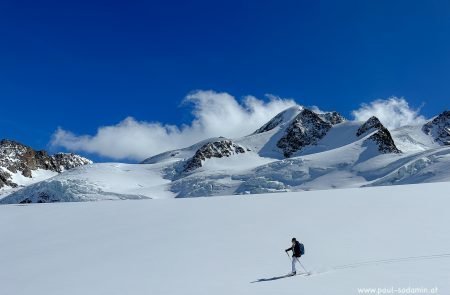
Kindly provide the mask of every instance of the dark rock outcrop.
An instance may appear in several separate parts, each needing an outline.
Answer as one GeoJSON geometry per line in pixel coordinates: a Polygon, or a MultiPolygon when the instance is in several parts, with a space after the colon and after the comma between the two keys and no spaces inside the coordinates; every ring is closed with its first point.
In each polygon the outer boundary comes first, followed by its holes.
{"type": "Polygon", "coordinates": [[[247,152],[245,148],[227,139],[226,139],[216,141],[207,143],[198,149],[193,157],[188,160],[184,167],[184,172],[189,172],[198,168],[202,167],[202,162],[206,160],[206,159],[228,157],[234,154],[239,154],[247,152]]]}
{"type": "Polygon", "coordinates": [[[11,179],[11,173],[16,173],[20,172],[23,176],[31,178],[33,170],[41,169],[48,170],[60,173],[65,170],[92,163],[93,162],[78,155],[73,154],[59,153],[51,156],[45,151],[36,151],[32,148],[15,141],[5,139],[0,141],[0,167],[4,168],[0,170],[0,187],[7,185],[13,187],[18,186],[11,179]]]}
{"type": "Polygon", "coordinates": [[[317,115],[322,119],[322,120],[331,124],[334,125],[341,123],[346,121],[346,120],[342,115],[335,111],[331,112],[328,112],[320,114],[317,115]]]}
{"type": "Polygon", "coordinates": [[[431,121],[423,125],[422,130],[425,133],[432,136],[437,143],[444,145],[450,145],[450,111],[445,111],[440,114],[431,121]]]}
{"type": "Polygon", "coordinates": [[[11,174],[6,171],[0,169],[0,188],[6,185],[12,187],[18,187],[16,186],[18,185],[11,181],[11,174]]]}
{"type": "Polygon", "coordinates": [[[315,144],[326,135],[328,131],[332,128],[332,124],[321,119],[319,115],[308,109],[303,109],[294,119],[286,130],[286,134],[277,142],[277,147],[281,149],[285,157],[291,157],[296,152],[306,146],[315,144]]]}
{"type": "Polygon", "coordinates": [[[359,137],[372,132],[377,131],[365,140],[375,142],[378,148],[378,151],[382,153],[401,153],[401,151],[397,148],[391,135],[388,129],[381,123],[377,117],[373,116],[363,124],[361,126],[357,131],[356,135],[359,137]]]}

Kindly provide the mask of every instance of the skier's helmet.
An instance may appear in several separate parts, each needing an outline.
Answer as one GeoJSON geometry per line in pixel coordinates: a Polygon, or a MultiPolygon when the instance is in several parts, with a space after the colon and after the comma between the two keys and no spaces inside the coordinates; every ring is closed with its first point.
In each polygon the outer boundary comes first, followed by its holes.
{"type": "Polygon", "coordinates": [[[294,236],[291,241],[294,242],[296,241],[296,238],[294,236]]]}

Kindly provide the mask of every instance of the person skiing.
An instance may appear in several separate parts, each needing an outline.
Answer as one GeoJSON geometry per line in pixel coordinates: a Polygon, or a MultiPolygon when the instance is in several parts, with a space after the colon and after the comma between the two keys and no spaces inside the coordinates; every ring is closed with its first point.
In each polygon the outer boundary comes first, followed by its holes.
{"type": "Polygon", "coordinates": [[[295,263],[298,262],[300,263],[298,259],[300,258],[302,254],[301,245],[296,239],[295,237],[291,239],[292,243],[292,246],[284,251],[287,253],[289,252],[287,251],[292,251],[292,271],[291,275],[295,275],[296,274],[296,270],[295,263]]]}

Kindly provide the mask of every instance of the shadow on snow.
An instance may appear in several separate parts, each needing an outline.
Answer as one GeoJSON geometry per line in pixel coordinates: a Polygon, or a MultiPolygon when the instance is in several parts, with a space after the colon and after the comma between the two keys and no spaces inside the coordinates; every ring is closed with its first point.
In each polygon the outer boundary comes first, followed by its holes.
{"type": "Polygon", "coordinates": [[[291,277],[293,276],[289,274],[287,275],[277,276],[270,278],[262,278],[252,282],[250,283],[257,283],[262,282],[273,281],[289,277],[291,277]]]}

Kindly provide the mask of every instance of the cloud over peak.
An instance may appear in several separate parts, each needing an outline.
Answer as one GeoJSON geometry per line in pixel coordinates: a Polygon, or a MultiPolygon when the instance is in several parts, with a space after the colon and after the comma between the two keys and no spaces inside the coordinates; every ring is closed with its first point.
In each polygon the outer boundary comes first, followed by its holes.
{"type": "Polygon", "coordinates": [[[413,109],[404,98],[391,97],[387,99],[378,99],[368,104],[362,104],[359,109],[352,111],[352,114],[356,121],[365,121],[372,116],[376,116],[388,129],[394,129],[402,126],[423,124],[426,120],[423,116],[419,114],[420,109],[413,109]]]}
{"type": "MultiPolygon", "coordinates": [[[[209,90],[198,90],[187,95],[184,100],[182,106],[188,105],[193,106],[192,110],[193,120],[188,124],[180,126],[155,122],[139,121],[131,116],[114,125],[99,127],[95,135],[77,135],[72,132],[59,127],[52,136],[51,145],[55,147],[63,147],[68,150],[76,152],[84,152],[118,160],[124,159],[140,161],[150,156],[166,151],[186,147],[205,139],[220,136],[231,138],[241,137],[250,134],[272,119],[275,115],[288,108],[297,105],[294,100],[281,98],[273,95],[267,95],[265,100],[250,96],[244,97],[241,102],[228,93],[209,90]]],[[[367,104],[362,104],[359,109],[352,111],[352,115],[356,121],[364,121],[373,116],[377,116],[387,128],[396,128],[406,125],[422,124],[426,119],[419,114],[419,109],[412,109],[404,98],[392,97],[384,100],[379,99],[367,104]]],[[[322,112],[318,107],[314,106],[310,108],[317,112],[322,112]]]]}
{"type": "Polygon", "coordinates": [[[179,126],[154,122],[139,121],[130,116],[116,125],[99,127],[95,135],[78,135],[59,127],[52,137],[51,145],[55,147],[63,147],[71,151],[86,152],[114,159],[128,159],[140,161],[152,155],[168,150],[186,147],[206,138],[221,136],[228,137],[240,137],[251,133],[283,110],[297,104],[291,99],[284,99],[271,95],[267,96],[268,100],[262,100],[252,96],[245,97],[242,102],[238,102],[236,98],[227,93],[211,91],[197,90],[186,96],[184,103],[193,105],[192,113],[194,118],[190,124],[179,126]]]}

